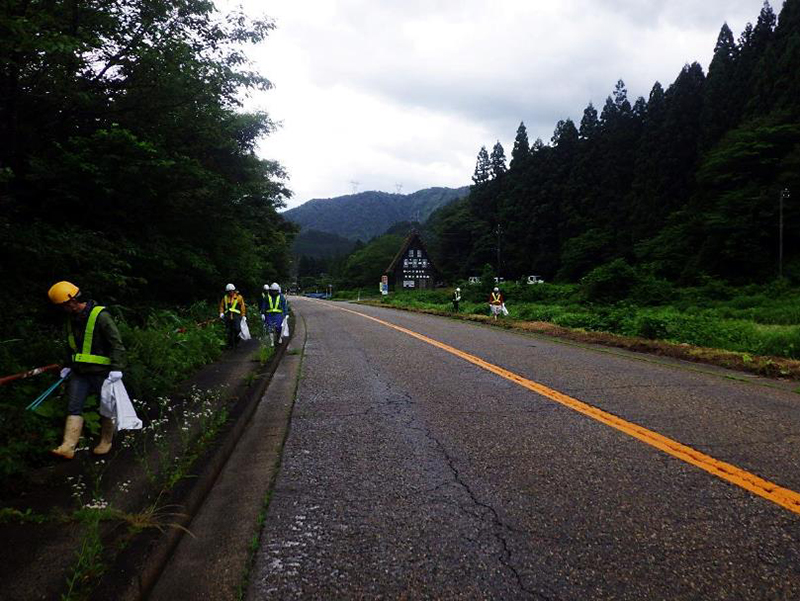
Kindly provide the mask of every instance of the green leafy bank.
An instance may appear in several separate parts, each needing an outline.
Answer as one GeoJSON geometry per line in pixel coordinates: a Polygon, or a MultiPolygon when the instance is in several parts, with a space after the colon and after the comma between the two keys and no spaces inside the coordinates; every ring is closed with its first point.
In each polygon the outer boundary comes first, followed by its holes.
{"type": "MultiPolygon", "coordinates": [[[[150,400],[171,392],[176,385],[199,367],[218,359],[224,342],[221,325],[215,322],[204,324],[215,308],[199,303],[182,310],[152,310],[142,317],[123,307],[109,307],[116,317],[128,354],[129,367],[125,372],[125,385],[133,399],[150,400]]],[[[0,402],[0,436],[5,442],[0,448],[0,480],[4,490],[11,492],[23,484],[30,470],[50,462],[49,449],[58,445],[63,431],[63,421],[66,414],[66,390],[63,386],[35,411],[28,411],[24,408],[58,376],[50,373],[6,384],[0,402]]],[[[64,342],[60,330],[27,323],[28,329],[0,344],[0,364],[10,374],[48,363],[59,363],[63,360],[64,342]]],[[[85,415],[87,429],[95,435],[99,427],[96,398],[90,397],[85,415]]]]}
{"type": "MultiPolygon", "coordinates": [[[[800,360],[800,291],[780,281],[767,286],[731,287],[711,279],[704,287],[676,288],[667,283],[644,278],[636,281],[620,294],[622,287],[612,288],[616,293],[607,292],[614,284],[612,279],[596,273],[578,285],[541,285],[501,284],[510,319],[533,322],[547,322],[560,327],[675,343],[681,343],[751,355],[761,355],[800,360]]],[[[452,288],[432,291],[400,292],[381,299],[382,304],[407,308],[451,312],[452,288]]],[[[482,287],[463,284],[460,313],[470,315],[488,315],[488,293],[482,287]]]]}

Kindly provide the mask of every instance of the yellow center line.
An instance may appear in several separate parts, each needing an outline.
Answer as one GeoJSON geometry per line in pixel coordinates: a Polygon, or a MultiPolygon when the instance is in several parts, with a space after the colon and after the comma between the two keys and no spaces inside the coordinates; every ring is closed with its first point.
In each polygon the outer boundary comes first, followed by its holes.
{"type": "Polygon", "coordinates": [[[401,332],[441,349],[549,399],[635,438],[672,456],[706,471],[711,474],[747,490],[795,513],[800,514],[800,493],[787,489],[731,464],[719,460],[658,433],[626,420],[490,363],[480,358],[408,329],[362,313],[340,307],[334,307],[340,310],[360,316],[401,332]]]}

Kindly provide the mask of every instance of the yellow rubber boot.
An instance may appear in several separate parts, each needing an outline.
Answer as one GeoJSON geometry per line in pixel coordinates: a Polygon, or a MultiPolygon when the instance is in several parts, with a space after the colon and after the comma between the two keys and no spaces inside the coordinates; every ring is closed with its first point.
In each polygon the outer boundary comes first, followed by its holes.
{"type": "Polygon", "coordinates": [[[94,455],[102,455],[106,454],[110,451],[115,430],[115,425],[113,420],[105,417],[101,417],[101,425],[100,442],[93,450],[94,455]]]}
{"type": "Polygon", "coordinates": [[[52,454],[68,459],[74,458],[75,449],[80,437],[84,421],[81,415],[69,415],[66,420],[63,441],[59,447],[51,450],[52,454]]]}

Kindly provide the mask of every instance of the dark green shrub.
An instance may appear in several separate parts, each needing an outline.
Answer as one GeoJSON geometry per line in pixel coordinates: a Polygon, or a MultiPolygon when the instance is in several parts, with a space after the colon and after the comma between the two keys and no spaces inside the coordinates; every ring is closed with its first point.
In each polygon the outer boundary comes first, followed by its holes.
{"type": "Polygon", "coordinates": [[[635,330],[635,335],[640,337],[654,340],[667,338],[669,330],[668,323],[665,319],[659,317],[648,315],[640,315],[636,321],[635,330]]]}
{"type": "Polygon", "coordinates": [[[623,259],[616,259],[611,262],[596,268],[581,279],[580,288],[582,298],[588,302],[607,303],[613,303],[627,298],[630,292],[638,280],[635,270],[623,259]]]}
{"type": "Polygon", "coordinates": [[[630,300],[639,305],[645,306],[664,305],[671,303],[676,299],[676,293],[674,285],[668,281],[651,275],[637,277],[632,287],[630,294],[630,300]]]}

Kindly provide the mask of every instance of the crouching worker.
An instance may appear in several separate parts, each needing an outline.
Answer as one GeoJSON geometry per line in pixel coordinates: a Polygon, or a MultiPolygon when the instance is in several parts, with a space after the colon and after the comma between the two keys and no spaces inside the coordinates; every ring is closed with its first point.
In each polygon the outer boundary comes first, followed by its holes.
{"type": "MultiPolygon", "coordinates": [[[[68,378],[68,412],[62,444],[50,452],[66,459],[72,459],[83,427],[83,410],[86,398],[93,393],[100,399],[104,381],[116,382],[121,380],[125,366],[126,354],[118,328],[110,314],[93,300],[81,300],[79,288],[70,282],[63,281],[57,283],[50,288],[48,295],[52,303],[59,306],[66,314],[66,335],[71,354],[60,373],[61,378],[68,378]]],[[[101,435],[99,444],[93,449],[94,454],[103,455],[110,451],[115,428],[114,420],[101,415],[101,435]]]]}

